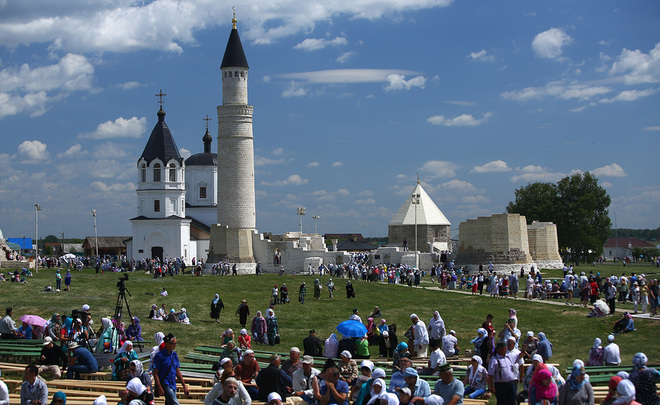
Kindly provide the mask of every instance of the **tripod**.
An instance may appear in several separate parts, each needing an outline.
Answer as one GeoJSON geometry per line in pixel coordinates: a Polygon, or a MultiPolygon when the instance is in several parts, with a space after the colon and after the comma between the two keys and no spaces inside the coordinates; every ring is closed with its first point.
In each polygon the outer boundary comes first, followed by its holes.
{"type": "MultiPolygon", "coordinates": [[[[113,338],[113,342],[118,336],[118,328],[120,327],[123,310],[123,305],[125,304],[129,317],[132,321],[132,317],[129,304],[126,295],[127,294],[132,297],[128,288],[126,288],[125,283],[128,279],[128,274],[124,274],[124,278],[120,278],[117,286],[119,290],[116,303],[115,311],[113,319],[115,324],[115,330],[113,338]]],[[[118,345],[114,345],[114,351],[116,354],[118,345]]]]}

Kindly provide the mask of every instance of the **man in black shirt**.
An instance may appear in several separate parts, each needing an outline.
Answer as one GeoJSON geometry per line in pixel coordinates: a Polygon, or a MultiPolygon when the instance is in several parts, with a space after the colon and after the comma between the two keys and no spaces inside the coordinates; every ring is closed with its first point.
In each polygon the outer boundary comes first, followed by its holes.
{"type": "Polygon", "coordinates": [[[259,388],[259,400],[267,403],[269,394],[276,391],[284,401],[289,396],[292,391],[292,378],[280,370],[281,359],[279,355],[274,354],[269,359],[269,366],[260,371],[256,379],[256,383],[259,388]]]}
{"type": "Polygon", "coordinates": [[[310,330],[308,337],[303,340],[304,354],[315,357],[321,357],[323,352],[322,342],[316,335],[316,330],[310,330]]]}
{"type": "Polygon", "coordinates": [[[61,379],[61,374],[60,365],[63,365],[65,370],[68,364],[68,357],[64,351],[62,350],[60,346],[54,345],[52,338],[48,336],[44,338],[40,359],[39,373],[41,376],[45,372],[51,373],[54,378],[61,379]]]}

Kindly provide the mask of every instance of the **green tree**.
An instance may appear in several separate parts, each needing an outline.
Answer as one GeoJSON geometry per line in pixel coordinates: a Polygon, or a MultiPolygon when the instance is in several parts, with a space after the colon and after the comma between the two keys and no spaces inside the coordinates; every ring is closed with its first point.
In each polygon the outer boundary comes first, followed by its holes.
{"type": "Polygon", "coordinates": [[[555,223],[557,227],[559,247],[564,259],[572,261],[577,264],[581,261],[590,261],[601,254],[611,226],[607,210],[611,200],[605,189],[598,185],[598,179],[588,172],[584,174],[577,174],[561,179],[557,184],[545,183],[532,183],[515,191],[515,201],[510,202],[507,207],[507,212],[524,215],[529,223],[533,221],[547,221],[555,223]]]}
{"type": "Polygon", "coordinates": [[[43,243],[58,243],[59,241],[56,235],[48,235],[42,239],[43,243]]]}
{"type": "Polygon", "coordinates": [[[557,191],[557,185],[550,183],[536,182],[515,190],[515,201],[509,203],[506,209],[508,213],[518,213],[525,216],[528,223],[535,221],[550,222],[556,223],[557,217],[556,209],[558,204],[557,191]]]}

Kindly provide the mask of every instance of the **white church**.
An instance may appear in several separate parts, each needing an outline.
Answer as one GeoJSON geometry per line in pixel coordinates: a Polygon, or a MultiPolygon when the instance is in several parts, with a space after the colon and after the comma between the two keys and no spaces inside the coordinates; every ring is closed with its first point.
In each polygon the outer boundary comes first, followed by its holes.
{"type": "MultiPolygon", "coordinates": [[[[234,20],[221,65],[222,79],[222,105],[217,106],[218,120],[217,154],[211,152],[212,137],[207,129],[203,137],[204,152],[193,155],[184,160],[165,121],[165,112],[162,107],[162,91],[159,95],[161,107],[157,114],[158,120],[137,163],[137,216],[131,219],[133,237],[126,241],[128,256],[133,259],[170,258],[181,258],[189,265],[194,258],[207,262],[206,271],[210,271],[210,264],[225,261],[236,264],[239,273],[252,273],[259,262],[263,272],[277,272],[281,264],[290,272],[301,272],[309,265],[315,268],[322,264],[340,264],[350,262],[351,254],[337,249],[338,240],[334,239],[330,250],[321,235],[292,232],[267,237],[256,230],[254,155],[252,119],[253,107],[248,104],[248,65],[234,20]]],[[[418,259],[399,242],[405,238],[410,242],[418,236],[420,247],[419,265],[430,265],[439,250],[447,249],[449,242],[449,222],[418,183],[389,226],[390,241],[394,246],[379,249],[373,256],[375,263],[414,263],[418,259]]]]}

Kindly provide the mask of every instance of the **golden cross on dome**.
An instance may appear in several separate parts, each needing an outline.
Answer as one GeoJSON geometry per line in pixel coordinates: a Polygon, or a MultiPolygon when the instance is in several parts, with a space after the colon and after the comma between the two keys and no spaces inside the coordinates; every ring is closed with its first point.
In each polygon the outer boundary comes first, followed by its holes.
{"type": "Polygon", "coordinates": [[[159,93],[154,96],[160,97],[158,102],[161,108],[164,102],[163,97],[167,95],[162,92],[162,89],[160,89],[159,93]]]}
{"type": "Polygon", "coordinates": [[[207,113],[206,118],[202,119],[206,122],[206,127],[207,131],[209,127],[209,121],[213,120],[210,118],[209,117],[207,113]]]}
{"type": "Polygon", "coordinates": [[[236,26],[237,21],[235,17],[235,6],[232,7],[233,13],[232,24],[232,28],[234,29],[238,28],[236,26]]]}

